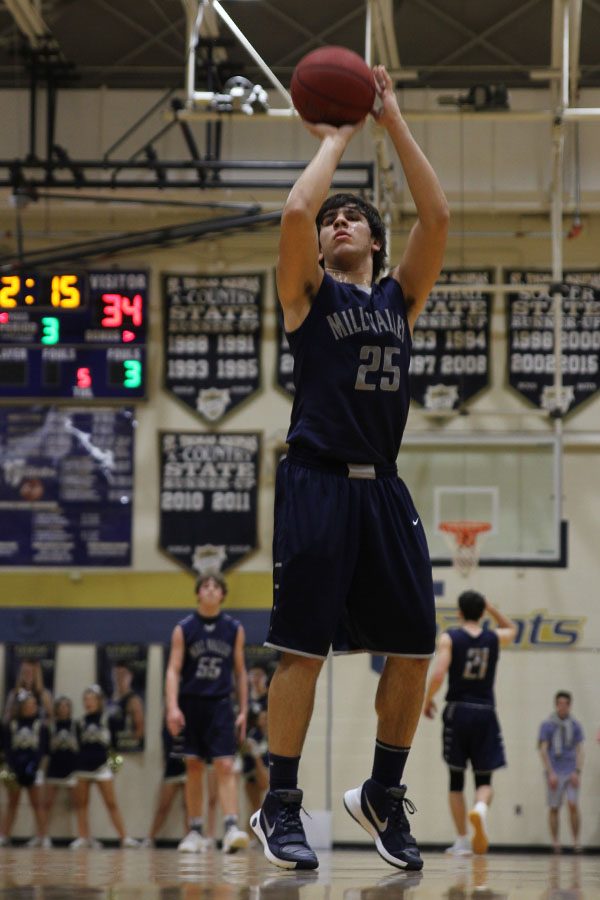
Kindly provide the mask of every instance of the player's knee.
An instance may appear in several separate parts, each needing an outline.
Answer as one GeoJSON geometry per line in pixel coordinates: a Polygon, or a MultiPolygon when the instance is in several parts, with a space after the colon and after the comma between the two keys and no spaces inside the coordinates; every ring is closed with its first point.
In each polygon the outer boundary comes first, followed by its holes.
{"type": "Polygon", "coordinates": [[[232,774],[234,770],[234,761],[233,757],[222,757],[215,760],[214,763],[217,776],[218,777],[228,776],[232,774]]]}
{"type": "Polygon", "coordinates": [[[300,678],[304,681],[316,681],[321,670],[324,660],[318,658],[306,657],[297,654],[283,653],[274,676],[274,680],[283,676],[288,678],[292,677],[300,678]]]}
{"type": "Polygon", "coordinates": [[[204,762],[200,759],[196,757],[186,757],[186,771],[188,776],[197,777],[201,775],[203,771],[204,767],[204,762]]]}
{"type": "Polygon", "coordinates": [[[464,786],[464,771],[457,769],[451,769],[449,775],[449,791],[462,793],[464,786]]]}
{"type": "Polygon", "coordinates": [[[492,772],[474,772],[474,780],[476,789],[485,786],[491,786],[492,776],[492,772]]]}

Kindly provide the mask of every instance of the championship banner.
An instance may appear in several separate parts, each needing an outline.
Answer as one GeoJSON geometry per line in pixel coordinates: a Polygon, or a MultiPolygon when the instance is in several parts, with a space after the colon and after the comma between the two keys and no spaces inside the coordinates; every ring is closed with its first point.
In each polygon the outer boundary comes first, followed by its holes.
{"type": "Polygon", "coordinates": [[[265,277],[260,274],[204,275],[163,274],[164,315],[164,387],[209,423],[217,422],[258,390],[260,382],[262,301],[265,277]]]}
{"type": "Polygon", "coordinates": [[[161,474],[159,547],[189,570],[199,574],[209,570],[226,571],[256,549],[258,544],[257,508],[260,450],[260,435],[256,433],[164,433],[160,435],[161,474]]]}
{"type": "Polygon", "coordinates": [[[551,412],[558,411],[563,415],[570,412],[598,391],[600,386],[600,270],[577,270],[563,273],[562,292],[562,323],[561,346],[562,396],[557,399],[554,384],[555,359],[554,348],[554,300],[550,293],[550,286],[553,282],[551,271],[519,270],[505,271],[505,282],[515,285],[515,293],[508,294],[508,365],[510,386],[537,407],[551,412]],[[518,285],[548,284],[548,290],[532,292],[518,291],[518,285]]]}
{"type": "Polygon", "coordinates": [[[283,325],[283,315],[278,303],[276,315],[277,325],[277,346],[276,369],[276,383],[279,388],[289,396],[293,396],[295,392],[295,386],[293,380],[293,359],[283,325]]]}
{"type": "Polygon", "coordinates": [[[36,643],[32,642],[20,644],[5,643],[5,692],[6,696],[3,712],[4,722],[8,721],[17,711],[17,697],[21,691],[28,691],[34,694],[38,701],[40,715],[44,718],[51,718],[53,714],[53,701],[56,655],[55,643],[36,643]]]}
{"type": "Polygon", "coordinates": [[[148,661],[148,648],[147,644],[131,643],[116,643],[96,647],[96,679],[106,695],[106,709],[115,739],[115,748],[118,753],[140,752],[144,750],[145,738],[145,703],[148,661]]]}
{"type": "Polygon", "coordinates": [[[130,566],[131,550],[135,415],[131,409],[12,406],[0,408],[0,566],[112,566],[130,566]]]}
{"type": "Polygon", "coordinates": [[[428,411],[457,409],[489,385],[490,375],[490,326],[492,302],[492,295],[469,284],[493,284],[493,271],[489,269],[452,269],[441,273],[423,311],[419,317],[413,332],[410,371],[410,396],[428,411]],[[457,293],[444,290],[444,285],[464,285],[464,289],[457,293]]]}

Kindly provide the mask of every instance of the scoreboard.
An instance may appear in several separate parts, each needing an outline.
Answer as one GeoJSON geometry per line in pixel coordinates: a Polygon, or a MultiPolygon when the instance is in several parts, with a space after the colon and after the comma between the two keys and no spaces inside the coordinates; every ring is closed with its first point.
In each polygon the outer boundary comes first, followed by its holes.
{"type": "Polygon", "coordinates": [[[147,271],[106,269],[82,272],[64,271],[17,271],[0,275],[0,398],[29,398],[102,399],[143,398],[146,392],[146,344],[148,297],[148,275],[147,271]]]}

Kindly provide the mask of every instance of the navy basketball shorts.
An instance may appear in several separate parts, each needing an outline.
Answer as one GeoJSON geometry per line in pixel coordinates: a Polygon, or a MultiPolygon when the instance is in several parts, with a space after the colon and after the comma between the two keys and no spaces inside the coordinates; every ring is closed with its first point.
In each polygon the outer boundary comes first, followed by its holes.
{"type": "Polygon", "coordinates": [[[172,783],[176,784],[185,782],[186,772],[185,761],[182,759],[168,756],[165,761],[165,765],[163,775],[163,781],[166,783],[172,783]]]}
{"type": "Polygon", "coordinates": [[[465,769],[469,760],[474,772],[489,772],[506,765],[503,741],[495,709],[491,707],[473,705],[459,702],[451,702],[446,705],[443,714],[443,758],[450,768],[465,769]]]}
{"type": "Polygon", "coordinates": [[[274,562],[274,599],[266,645],[308,657],[325,658],[332,646],[334,654],[364,651],[380,654],[413,657],[430,657],[434,652],[436,627],[431,565],[423,526],[407,489],[394,470],[383,478],[348,477],[348,467],[338,463],[335,471],[284,458],[277,468],[273,554],[274,562]]]}
{"type": "Polygon", "coordinates": [[[235,732],[235,719],[230,697],[211,699],[202,698],[192,695],[182,695],[179,699],[179,704],[185,718],[185,725],[183,736],[182,755],[196,757],[208,762],[216,758],[235,756],[237,749],[237,744],[235,732]]]}

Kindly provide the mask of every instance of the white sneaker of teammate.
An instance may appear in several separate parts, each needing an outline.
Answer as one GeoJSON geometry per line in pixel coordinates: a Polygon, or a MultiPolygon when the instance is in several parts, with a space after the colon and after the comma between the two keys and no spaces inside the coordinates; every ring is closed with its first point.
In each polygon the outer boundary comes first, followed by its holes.
{"type": "Polygon", "coordinates": [[[141,847],[141,843],[137,840],[129,836],[125,836],[120,843],[121,848],[126,849],[138,849],[141,847]]]}
{"type": "Polygon", "coordinates": [[[91,847],[91,841],[87,839],[82,837],[78,837],[69,844],[69,848],[73,850],[86,849],[91,847]]]}
{"type": "Polygon", "coordinates": [[[34,836],[28,840],[24,845],[28,848],[40,848],[42,845],[42,839],[38,836],[34,836]]]}
{"type": "Polygon", "coordinates": [[[198,831],[191,830],[179,844],[177,849],[181,852],[192,853],[203,853],[206,849],[206,841],[198,831]]]}
{"type": "Polygon", "coordinates": [[[146,849],[150,849],[155,848],[156,844],[155,845],[155,840],[149,837],[145,837],[141,842],[141,847],[146,849]]]}
{"type": "Polygon", "coordinates": [[[489,841],[486,828],[486,821],[487,805],[481,801],[476,803],[474,808],[469,812],[469,821],[473,829],[473,834],[471,843],[473,852],[477,854],[486,854],[489,845],[489,841]]]}
{"type": "Polygon", "coordinates": [[[245,849],[248,847],[250,839],[248,834],[244,831],[238,828],[237,824],[231,824],[225,833],[223,840],[222,849],[224,853],[232,854],[233,853],[240,849],[245,849]]]}
{"type": "Polygon", "coordinates": [[[458,857],[464,857],[472,855],[471,843],[467,835],[457,837],[453,845],[447,848],[444,853],[458,857]]]}

